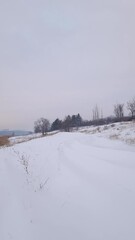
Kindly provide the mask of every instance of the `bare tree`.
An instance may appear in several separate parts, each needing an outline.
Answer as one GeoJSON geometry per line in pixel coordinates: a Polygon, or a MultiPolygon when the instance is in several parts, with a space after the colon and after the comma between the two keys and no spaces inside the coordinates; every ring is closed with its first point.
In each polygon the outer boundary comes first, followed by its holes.
{"type": "Polygon", "coordinates": [[[48,120],[44,118],[41,118],[39,119],[36,121],[35,121],[34,125],[34,129],[35,133],[40,133],[41,131],[42,135],[46,134],[49,130],[50,128],[50,124],[48,120]]]}
{"type": "Polygon", "coordinates": [[[93,114],[93,120],[98,120],[99,118],[99,109],[97,105],[96,105],[92,112],[93,114]]]}
{"type": "Polygon", "coordinates": [[[114,106],[114,111],[116,118],[121,119],[122,119],[122,118],[124,115],[124,104],[117,104],[115,105],[114,106]]]}
{"type": "Polygon", "coordinates": [[[135,96],[131,101],[127,102],[127,109],[130,111],[132,118],[135,116],[135,96]]]}

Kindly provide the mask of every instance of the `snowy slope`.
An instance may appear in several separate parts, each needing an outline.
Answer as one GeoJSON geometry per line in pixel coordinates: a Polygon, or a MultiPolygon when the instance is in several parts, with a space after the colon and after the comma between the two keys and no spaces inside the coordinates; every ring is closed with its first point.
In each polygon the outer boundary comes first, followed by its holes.
{"type": "Polygon", "coordinates": [[[0,175],[1,179],[0,184],[0,240],[7,240],[82,240],[135,240],[135,229],[134,225],[135,221],[135,147],[127,145],[125,143],[91,135],[80,133],[60,133],[53,136],[33,140],[6,148],[0,149],[0,175]]]}
{"type": "Polygon", "coordinates": [[[129,144],[135,144],[135,121],[131,121],[133,122],[121,122],[105,125],[97,126],[83,127],[79,129],[79,132],[90,134],[93,134],[97,136],[110,138],[111,139],[117,140],[121,140],[129,144]]]}
{"type": "MultiPolygon", "coordinates": [[[[33,134],[21,136],[10,137],[9,139],[10,143],[10,145],[12,145],[20,143],[25,142],[38,138],[42,137],[42,134],[40,133],[35,133],[33,134]]],[[[58,131],[52,131],[54,132],[49,132],[48,131],[47,136],[55,135],[54,134],[58,133],[58,131]]]]}

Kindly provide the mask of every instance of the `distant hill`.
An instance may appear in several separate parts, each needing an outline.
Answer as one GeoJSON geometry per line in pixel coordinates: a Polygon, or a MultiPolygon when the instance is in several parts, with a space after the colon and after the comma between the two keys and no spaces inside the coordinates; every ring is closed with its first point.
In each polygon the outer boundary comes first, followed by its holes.
{"type": "Polygon", "coordinates": [[[5,129],[7,130],[0,130],[0,136],[24,136],[29,134],[33,134],[32,133],[31,131],[17,130],[9,130],[5,129]]]}

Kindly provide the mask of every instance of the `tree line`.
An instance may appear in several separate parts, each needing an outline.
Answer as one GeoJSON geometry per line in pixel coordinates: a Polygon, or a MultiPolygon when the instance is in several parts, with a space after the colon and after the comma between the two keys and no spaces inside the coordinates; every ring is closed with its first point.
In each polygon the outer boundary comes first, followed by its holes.
{"type": "Polygon", "coordinates": [[[60,120],[58,117],[51,125],[49,121],[49,120],[45,118],[41,118],[34,122],[34,132],[37,133],[42,133],[42,135],[44,135],[49,131],[54,131],[59,130],[68,132],[72,130],[71,129],[75,128],[77,129],[82,126],[99,125],[112,123],[122,121],[130,121],[135,118],[135,99],[134,97],[131,101],[127,102],[126,106],[128,111],[129,111],[129,116],[124,116],[124,105],[123,103],[115,104],[114,107],[114,116],[103,118],[102,110],[101,113],[97,105],[95,107],[92,111],[93,116],[92,120],[83,120],[83,119],[79,113],[71,116],[69,115],[64,118],[64,120],[60,120]]]}
{"type": "Polygon", "coordinates": [[[48,119],[42,118],[41,118],[36,121],[35,120],[34,127],[34,132],[37,133],[42,133],[44,135],[49,131],[63,130],[64,131],[69,132],[71,128],[77,127],[75,128],[77,128],[81,126],[82,126],[82,122],[83,122],[82,118],[79,113],[76,115],[69,116],[71,115],[66,116],[64,120],[60,120],[58,117],[51,125],[48,119]]]}

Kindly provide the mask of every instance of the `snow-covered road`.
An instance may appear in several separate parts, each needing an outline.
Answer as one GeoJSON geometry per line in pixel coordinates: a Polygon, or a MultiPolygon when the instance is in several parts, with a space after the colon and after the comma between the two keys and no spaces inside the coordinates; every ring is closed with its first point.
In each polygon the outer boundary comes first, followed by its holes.
{"type": "Polygon", "coordinates": [[[37,139],[6,148],[0,149],[0,239],[3,240],[93,240],[135,240],[135,147],[127,145],[119,141],[114,141],[93,135],[88,135],[80,133],[60,133],[53,136],[37,139]]]}

